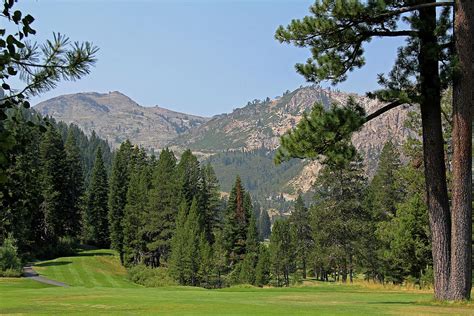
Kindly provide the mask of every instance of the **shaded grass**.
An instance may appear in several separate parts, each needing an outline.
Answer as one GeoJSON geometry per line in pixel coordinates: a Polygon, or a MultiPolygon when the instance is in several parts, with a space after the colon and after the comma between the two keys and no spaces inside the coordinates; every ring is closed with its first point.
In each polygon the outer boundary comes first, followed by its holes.
{"type": "Polygon", "coordinates": [[[125,279],[125,271],[112,251],[99,250],[85,252],[77,256],[57,259],[56,262],[72,262],[68,264],[45,264],[56,260],[44,262],[36,268],[41,274],[71,284],[69,288],[52,287],[24,279],[0,279],[0,314],[41,314],[45,315],[64,314],[160,314],[187,315],[408,315],[474,315],[473,304],[440,304],[432,301],[432,293],[428,292],[378,288],[374,289],[358,285],[344,285],[336,283],[315,283],[305,286],[290,288],[270,288],[236,287],[217,290],[208,290],[190,287],[178,287],[146,288],[132,284],[125,279]],[[93,255],[103,252],[107,255],[93,255]]]}

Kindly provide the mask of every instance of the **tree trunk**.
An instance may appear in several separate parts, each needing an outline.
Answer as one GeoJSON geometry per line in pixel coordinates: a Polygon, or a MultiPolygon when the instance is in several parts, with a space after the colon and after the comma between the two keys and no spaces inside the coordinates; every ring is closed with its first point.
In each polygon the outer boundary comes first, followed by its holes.
{"type": "Polygon", "coordinates": [[[347,262],[345,258],[343,263],[342,270],[342,282],[345,283],[347,282],[347,273],[348,275],[347,270],[348,272],[347,267],[347,262]]]}
{"type": "Polygon", "coordinates": [[[350,283],[353,283],[353,258],[352,254],[350,254],[349,259],[349,271],[350,283]]]}
{"type": "Polygon", "coordinates": [[[473,88],[474,78],[474,39],[474,0],[456,0],[455,5],[454,23],[455,45],[459,63],[459,71],[454,79],[453,88],[453,130],[452,134],[453,144],[453,156],[452,160],[453,178],[452,210],[451,263],[451,274],[450,299],[457,300],[469,299],[472,285],[471,277],[472,269],[471,247],[472,215],[472,126],[471,108],[474,107],[474,92],[473,88]]]}
{"type": "MultiPolygon", "coordinates": [[[[451,223],[446,178],[446,170],[444,158],[443,140],[441,120],[440,97],[440,82],[438,66],[437,45],[437,39],[434,33],[436,26],[436,9],[432,7],[419,10],[419,16],[421,20],[419,33],[420,45],[420,51],[418,56],[420,71],[420,87],[422,99],[420,103],[422,118],[424,166],[430,226],[432,237],[432,246],[435,298],[441,300],[447,299],[449,295],[450,265],[450,247],[451,223]]],[[[430,2],[431,0],[421,2],[421,3],[430,2]]]]}
{"type": "Polygon", "coordinates": [[[303,267],[302,265],[303,273],[303,279],[306,279],[307,278],[306,263],[306,258],[303,258],[302,263],[303,267]]]}

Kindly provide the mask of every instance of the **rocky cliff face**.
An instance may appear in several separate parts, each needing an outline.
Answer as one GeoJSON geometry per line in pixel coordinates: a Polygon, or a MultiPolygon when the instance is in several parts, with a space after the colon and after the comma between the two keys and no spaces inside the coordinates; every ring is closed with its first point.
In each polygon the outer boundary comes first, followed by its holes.
{"type": "Polygon", "coordinates": [[[162,148],[179,135],[208,121],[208,118],[180,113],[156,106],[152,107],[142,107],[128,97],[118,92],[111,92],[106,94],[92,93],[82,93],[60,96],[40,103],[33,108],[43,115],[51,116],[57,120],[75,124],[82,128],[86,133],[90,133],[94,130],[101,137],[107,140],[113,147],[117,147],[121,143],[128,138],[133,143],[149,149],[158,149],[162,148]]]}
{"type": "MultiPolygon", "coordinates": [[[[218,115],[210,119],[171,111],[160,107],[142,107],[120,92],[112,92],[107,94],[85,93],[61,96],[41,103],[35,107],[40,113],[68,123],[75,123],[87,132],[95,130],[98,135],[106,139],[115,147],[127,138],[133,142],[146,148],[158,150],[168,145],[179,152],[188,147],[201,156],[207,156],[228,151],[242,150],[247,151],[264,148],[270,151],[278,148],[280,136],[298,123],[304,112],[309,111],[315,102],[321,102],[328,108],[332,103],[344,104],[351,95],[370,113],[384,105],[380,102],[364,97],[331,90],[322,89],[316,86],[300,88],[275,99],[255,100],[229,114],[218,115]]],[[[390,111],[366,124],[362,129],[353,136],[353,143],[363,156],[369,177],[375,171],[379,154],[384,144],[389,140],[400,145],[410,132],[403,126],[409,109],[400,107],[390,111]]],[[[301,174],[288,182],[296,190],[308,191],[320,168],[316,162],[306,162],[301,174]]]]}
{"type": "MultiPolygon", "coordinates": [[[[273,100],[255,101],[242,108],[234,110],[232,113],[215,117],[205,124],[178,137],[173,143],[176,148],[188,147],[196,151],[208,154],[229,150],[251,150],[263,147],[271,151],[278,147],[280,136],[297,124],[304,113],[310,110],[315,102],[321,102],[326,108],[333,104],[345,104],[352,95],[370,114],[384,105],[378,101],[352,94],[322,89],[316,86],[311,86],[298,89],[273,100]]],[[[408,112],[408,108],[400,107],[390,111],[366,124],[362,129],[353,136],[353,143],[362,155],[369,177],[375,171],[379,154],[384,144],[389,140],[400,145],[410,132],[403,126],[408,112]]],[[[310,178],[314,180],[321,166],[314,162],[308,162],[300,176],[291,181],[295,188],[307,191],[311,186],[310,178]]]]}

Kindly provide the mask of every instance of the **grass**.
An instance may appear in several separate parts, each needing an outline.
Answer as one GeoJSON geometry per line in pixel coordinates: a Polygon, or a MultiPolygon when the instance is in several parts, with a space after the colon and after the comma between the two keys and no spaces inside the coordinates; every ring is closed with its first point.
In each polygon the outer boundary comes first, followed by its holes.
{"type": "Polygon", "coordinates": [[[69,288],[63,288],[48,286],[25,279],[0,278],[0,314],[117,314],[218,315],[382,315],[474,315],[474,307],[470,304],[438,304],[432,301],[432,293],[419,291],[365,287],[361,285],[348,285],[319,283],[308,286],[289,288],[267,288],[237,287],[219,290],[207,290],[199,288],[182,287],[146,288],[132,284],[125,277],[125,271],[119,264],[117,258],[113,252],[105,250],[85,251],[74,257],[69,257],[38,263],[36,269],[43,275],[70,284],[69,288]]]}
{"type": "Polygon", "coordinates": [[[41,275],[51,279],[65,283],[71,286],[77,286],[90,288],[99,287],[125,288],[130,287],[137,287],[126,279],[127,274],[126,269],[122,267],[115,252],[108,250],[89,250],[87,251],[80,251],[77,256],[68,257],[64,257],[52,260],[36,263],[33,268],[41,275]]]}

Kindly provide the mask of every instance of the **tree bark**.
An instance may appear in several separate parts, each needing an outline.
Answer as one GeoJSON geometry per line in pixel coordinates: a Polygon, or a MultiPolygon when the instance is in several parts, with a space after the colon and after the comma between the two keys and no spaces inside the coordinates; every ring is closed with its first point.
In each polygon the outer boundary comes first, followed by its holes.
{"type": "Polygon", "coordinates": [[[453,83],[453,130],[452,134],[453,148],[452,168],[453,172],[452,209],[451,218],[452,222],[451,251],[451,274],[450,299],[455,300],[469,299],[472,285],[471,277],[472,269],[471,245],[472,241],[472,156],[472,123],[471,110],[474,106],[474,91],[473,87],[474,79],[474,39],[474,0],[456,0],[455,4],[454,23],[455,45],[458,58],[458,70],[453,83]]]}
{"type": "Polygon", "coordinates": [[[420,44],[420,51],[418,56],[420,71],[420,90],[422,98],[420,103],[422,119],[424,167],[429,217],[432,239],[432,246],[435,298],[439,300],[449,299],[450,261],[450,241],[451,229],[449,204],[446,179],[446,170],[444,158],[444,141],[442,133],[440,97],[440,80],[438,67],[437,40],[434,31],[436,27],[436,8],[426,8],[419,11],[419,16],[421,21],[419,34],[420,44]]]}

